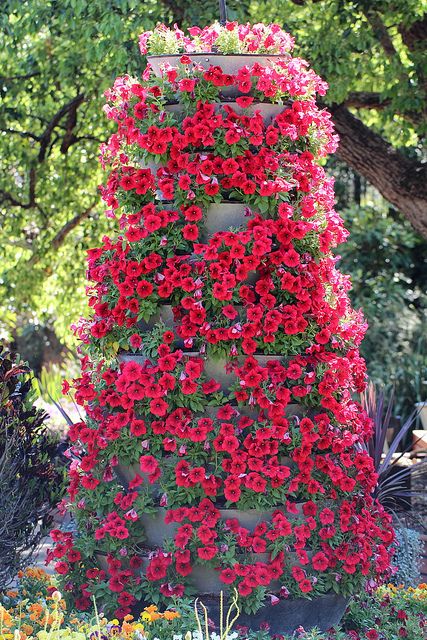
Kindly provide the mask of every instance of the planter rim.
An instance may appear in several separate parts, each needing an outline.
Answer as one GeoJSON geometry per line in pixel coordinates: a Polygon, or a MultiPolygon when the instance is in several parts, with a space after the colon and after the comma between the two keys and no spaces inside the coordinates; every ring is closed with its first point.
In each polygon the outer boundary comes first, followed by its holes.
{"type": "MultiPolygon", "coordinates": [[[[281,102],[283,103],[266,100],[259,100],[252,103],[249,108],[253,109],[252,110],[258,106],[265,106],[263,105],[285,108],[291,106],[296,100],[288,100],[281,102]]],[[[238,106],[234,97],[228,100],[223,98],[221,101],[213,103],[212,104],[224,106],[228,105],[231,106],[233,105],[238,106]]],[[[180,106],[183,104],[178,101],[168,102],[164,103],[163,107],[180,106]]]]}
{"type": "MultiPolygon", "coordinates": [[[[279,358],[285,358],[296,357],[294,356],[286,356],[279,354],[273,354],[255,353],[253,354],[243,354],[232,357],[237,358],[262,357],[266,357],[274,359],[279,358]]],[[[121,356],[125,355],[133,357],[146,357],[147,359],[151,359],[142,352],[138,352],[131,354],[125,351],[121,351],[117,353],[121,356]]],[[[183,351],[183,355],[189,356],[194,355],[201,357],[207,357],[206,354],[201,354],[200,351],[186,351],[182,349],[180,350],[183,351]]],[[[214,358],[213,361],[222,361],[228,359],[224,357],[214,358]]],[[[171,305],[162,305],[165,306],[173,306],[171,305]]],[[[244,306],[242,305],[234,305],[237,306],[244,306]]]]}
{"type": "MultiPolygon", "coordinates": [[[[222,206],[225,205],[230,206],[234,206],[238,205],[247,208],[251,209],[251,206],[241,201],[237,200],[222,200],[220,201],[211,203],[207,208],[203,209],[204,212],[208,212],[212,207],[222,206]]],[[[164,165],[160,165],[158,166],[162,166],[164,165]]]]}
{"type": "Polygon", "coordinates": [[[146,55],[147,59],[160,58],[180,58],[184,56],[192,57],[193,56],[218,56],[231,58],[232,57],[265,57],[283,58],[287,56],[287,54],[268,53],[236,53],[226,54],[219,52],[211,51],[206,52],[193,52],[189,53],[185,52],[179,53],[150,54],[146,55]]]}
{"type": "MultiPolygon", "coordinates": [[[[245,509],[233,507],[219,507],[219,511],[230,511],[246,513],[260,513],[273,512],[277,510],[286,510],[286,505],[278,505],[280,506],[271,507],[263,509],[245,509]]],[[[308,500],[306,501],[301,501],[291,502],[291,504],[298,505],[305,505],[308,500]]]]}
{"type": "Polygon", "coordinates": [[[223,200],[216,202],[212,202],[209,206],[204,209],[203,208],[204,212],[208,212],[211,208],[219,206],[231,206],[235,207],[237,205],[241,206],[241,207],[247,209],[245,208],[251,209],[251,206],[241,201],[237,200],[223,200]]]}

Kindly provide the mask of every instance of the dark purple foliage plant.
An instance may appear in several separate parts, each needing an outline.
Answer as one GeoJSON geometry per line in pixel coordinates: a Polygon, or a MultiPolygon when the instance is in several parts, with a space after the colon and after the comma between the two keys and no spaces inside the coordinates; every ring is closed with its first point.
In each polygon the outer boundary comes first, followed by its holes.
{"type": "Polygon", "coordinates": [[[16,575],[19,570],[30,563],[33,554],[52,522],[52,510],[64,493],[64,471],[57,463],[57,441],[44,424],[48,414],[34,406],[34,396],[31,371],[19,358],[0,347],[0,547],[0,589],[5,587],[16,575]]]}

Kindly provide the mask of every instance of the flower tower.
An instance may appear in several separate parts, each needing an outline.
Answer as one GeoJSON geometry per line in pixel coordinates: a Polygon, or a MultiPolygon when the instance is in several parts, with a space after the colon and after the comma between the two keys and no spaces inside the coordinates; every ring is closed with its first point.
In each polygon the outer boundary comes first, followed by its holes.
{"type": "Polygon", "coordinates": [[[140,602],[167,603],[177,597],[201,595],[214,616],[220,591],[237,592],[243,623],[255,628],[267,619],[273,632],[293,631],[297,626],[326,628],[339,621],[350,595],[388,571],[393,535],[388,517],[370,496],[376,480],[371,459],[363,446],[372,426],[353,396],[365,388],[365,365],[357,350],[366,328],[362,315],[352,309],[348,297],[349,279],[338,271],[332,249],[347,237],[334,205],[333,182],[325,174],[322,159],[338,145],[328,113],[315,105],[316,94],[325,95],[326,85],[301,58],[292,57],[293,39],[277,26],[229,24],[184,32],[161,27],[140,37],[141,52],[153,54],[140,78],[120,77],[107,93],[106,116],[117,123],[117,130],[101,150],[101,163],[111,171],[101,194],[118,226],[117,235],[103,238],[103,246],[89,251],[88,296],[93,315],[76,328],[82,343],[82,375],[74,381],[77,401],[86,409],[86,420],[71,427],[72,455],[68,501],[76,523],[76,532],[53,531],[55,567],[78,608],[89,608],[92,598],[120,618],[140,602]]]}

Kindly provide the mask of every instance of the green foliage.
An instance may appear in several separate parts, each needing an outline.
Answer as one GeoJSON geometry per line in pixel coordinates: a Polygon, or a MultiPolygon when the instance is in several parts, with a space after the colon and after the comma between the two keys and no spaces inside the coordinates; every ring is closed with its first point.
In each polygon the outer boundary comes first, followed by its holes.
{"type": "MultiPolygon", "coordinates": [[[[2,221],[0,232],[0,300],[4,330],[13,326],[17,314],[34,312],[41,322],[53,317],[59,335],[69,336],[68,326],[85,308],[84,295],[85,250],[98,244],[110,225],[104,214],[96,188],[103,178],[97,159],[99,144],[107,139],[111,130],[107,118],[102,115],[103,93],[117,76],[126,73],[138,75],[144,66],[138,47],[138,34],[153,27],[160,20],[171,24],[175,21],[191,23],[200,19],[208,22],[216,18],[217,3],[212,0],[196,3],[125,0],[64,0],[60,2],[39,0],[4,0],[0,17],[0,29],[3,34],[0,56],[0,214],[2,221]]],[[[248,3],[230,2],[230,17],[242,19],[248,3]]]]}
{"type": "Polygon", "coordinates": [[[13,579],[20,568],[31,561],[31,554],[35,549],[51,523],[51,511],[61,498],[65,489],[65,480],[63,471],[58,468],[55,462],[57,443],[55,438],[49,433],[43,423],[48,415],[34,406],[35,395],[32,386],[31,373],[26,365],[0,347],[0,553],[0,584],[4,585],[13,579]]]}
{"type": "Polygon", "coordinates": [[[362,116],[365,122],[384,133],[397,145],[416,144],[418,135],[422,136],[426,130],[426,123],[422,116],[425,100],[425,89],[422,84],[423,48],[422,42],[412,43],[405,34],[405,29],[422,18],[427,9],[427,0],[374,0],[335,0],[314,2],[289,0],[273,3],[268,0],[261,0],[253,3],[258,21],[278,21],[295,36],[297,45],[296,51],[309,60],[314,69],[329,82],[330,88],[326,100],[328,104],[345,102],[352,92],[366,92],[378,94],[379,99],[386,102],[385,108],[362,116]]]}
{"type": "Polygon", "coordinates": [[[396,410],[398,414],[409,415],[413,409],[414,402],[423,400],[427,390],[427,375],[426,342],[423,334],[426,324],[426,304],[427,274],[426,243],[413,232],[410,226],[397,215],[388,213],[372,206],[349,208],[342,213],[350,233],[349,241],[337,250],[342,257],[340,267],[342,271],[351,275],[353,287],[350,295],[356,308],[362,308],[369,324],[368,332],[361,346],[362,355],[366,358],[369,374],[373,382],[385,387],[396,386],[396,410]]]}

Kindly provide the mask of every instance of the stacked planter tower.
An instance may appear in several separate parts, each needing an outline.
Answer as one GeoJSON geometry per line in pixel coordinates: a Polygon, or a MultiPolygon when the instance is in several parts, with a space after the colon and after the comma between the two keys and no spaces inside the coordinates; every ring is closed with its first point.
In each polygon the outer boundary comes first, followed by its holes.
{"type": "Polygon", "coordinates": [[[276,26],[231,24],[190,30],[190,36],[161,27],[140,37],[141,52],[173,42],[179,54],[151,56],[141,78],[121,77],[107,93],[106,115],[117,123],[117,131],[102,148],[101,162],[112,169],[102,195],[119,227],[117,235],[89,252],[88,295],[93,314],[76,329],[82,341],[82,375],[74,383],[77,401],[86,408],[87,419],[71,428],[73,463],[70,470],[69,505],[77,525],[75,533],[52,531],[55,546],[50,553],[67,592],[81,609],[89,608],[92,596],[110,612],[123,616],[139,603],[170,602],[175,597],[200,595],[215,616],[219,591],[237,592],[243,621],[254,629],[267,620],[273,632],[293,631],[297,626],[326,628],[339,621],[350,595],[388,570],[393,536],[388,516],[370,497],[376,478],[364,444],[371,425],[353,396],[365,388],[365,365],[357,350],[366,328],[361,313],[353,310],[348,299],[349,280],[336,269],[332,249],[347,237],[334,207],[333,185],[322,167],[322,159],[337,146],[329,114],[315,104],[316,93],[324,95],[326,86],[302,60],[291,56],[293,39],[276,26]]]}

